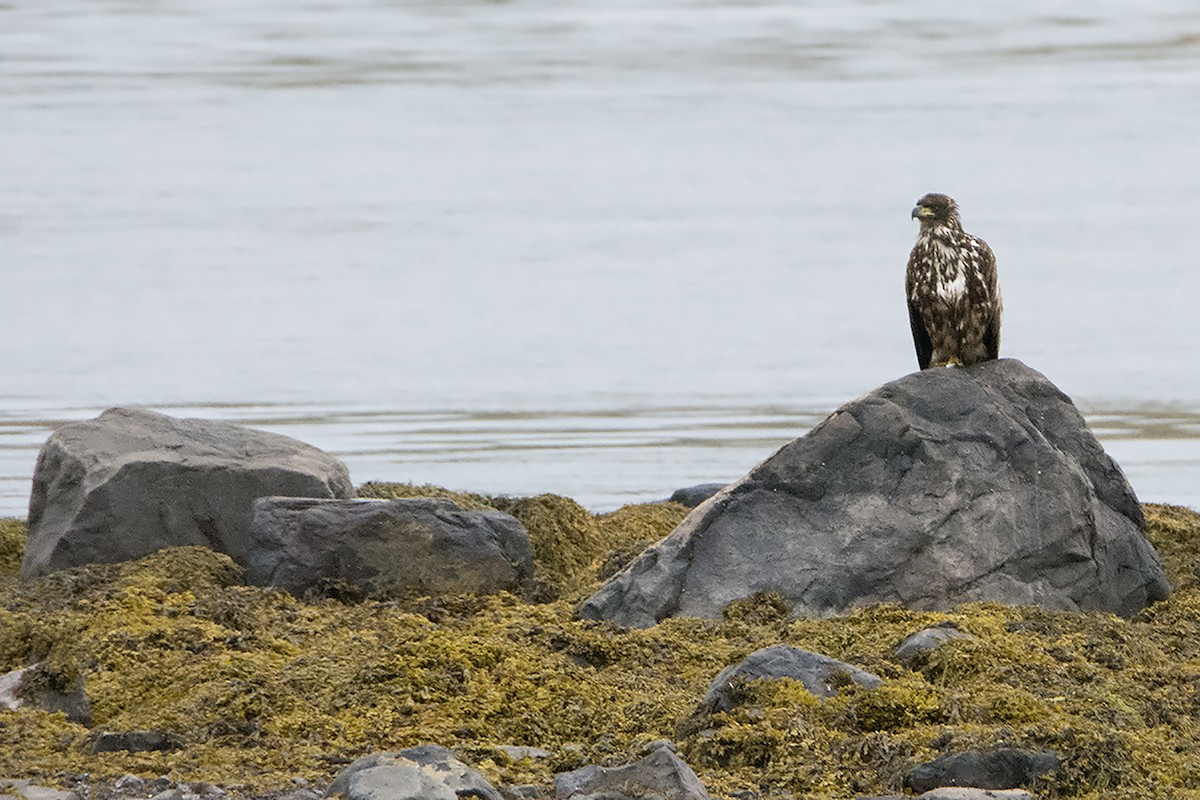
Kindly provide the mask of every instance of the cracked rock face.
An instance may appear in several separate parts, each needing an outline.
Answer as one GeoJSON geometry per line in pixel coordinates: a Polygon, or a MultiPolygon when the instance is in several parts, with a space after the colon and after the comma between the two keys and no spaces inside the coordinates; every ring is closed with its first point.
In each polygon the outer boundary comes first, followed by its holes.
{"type": "Polygon", "coordinates": [[[1117,465],[1101,448],[1070,399],[1039,373],[1014,359],[1003,359],[968,368],[932,369],[908,375],[843,406],[805,436],[796,440],[694,510],[672,534],[648,549],[583,604],[580,615],[630,626],[648,626],[673,615],[718,618],[725,604],[766,590],[780,593],[798,616],[828,616],[862,604],[893,603],[914,609],[947,610],[963,602],[982,600],[1069,610],[1099,610],[1128,616],[1170,593],[1157,555],[1142,533],[1143,520],[1137,498],[1117,465]]]}

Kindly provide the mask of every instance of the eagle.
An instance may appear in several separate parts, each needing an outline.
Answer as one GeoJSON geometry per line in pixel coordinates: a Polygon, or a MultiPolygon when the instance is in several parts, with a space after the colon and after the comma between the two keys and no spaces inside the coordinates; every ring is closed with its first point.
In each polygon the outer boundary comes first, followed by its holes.
{"type": "Polygon", "coordinates": [[[956,202],[944,193],[929,193],[919,199],[910,216],[920,221],[920,232],[907,262],[906,289],[911,328],[919,367],[923,370],[932,366],[966,366],[998,358],[1002,306],[993,251],[985,241],[964,231],[956,202]]]}

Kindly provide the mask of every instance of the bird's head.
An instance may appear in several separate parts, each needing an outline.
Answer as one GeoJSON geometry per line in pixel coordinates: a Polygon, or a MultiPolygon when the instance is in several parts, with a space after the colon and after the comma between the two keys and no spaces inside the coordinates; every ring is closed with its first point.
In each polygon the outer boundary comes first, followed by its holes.
{"type": "Polygon", "coordinates": [[[939,193],[929,193],[919,199],[911,214],[912,218],[919,220],[923,228],[927,226],[952,226],[956,227],[960,226],[958,207],[955,201],[947,195],[939,193]]]}

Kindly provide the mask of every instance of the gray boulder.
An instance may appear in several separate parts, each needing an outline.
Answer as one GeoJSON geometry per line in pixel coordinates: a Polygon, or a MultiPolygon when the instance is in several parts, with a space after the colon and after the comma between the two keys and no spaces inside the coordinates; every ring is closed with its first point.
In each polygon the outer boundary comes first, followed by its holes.
{"type": "Polygon", "coordinates": [[[357,759],[340,772],[326,792],[327,797],[340,797],[346,800],[457,800],[468,797],[484,800],[503,800],[502,796],[482,775],[459,760],[446,748],[430,744],[424,744],[397,752],[380,752],[357,759]]]}
{"type": "Polygon", "coordinates": [[[71,721],[87,726],[91,725],[91,711],[90,702],[85,691],[83,678],[78,676],[70,687],[54,687],[54,680],[48,681],[40,674],[44,661],[30,666],[0,675],[0,708],[13,710],[32,706],[52,713],[61,712],[71,721]]]}
{"type": "Polygon", "coordinates": [[[920,658],[931,653],[947,641],[958,639],[975,641],[975,637],[952,626],[938,626],[920,630],[906,637],[897,648],[895,652],[896,660],[909,667],[920,658]]]}
{"type": "Polygon", "coordinates": [[[246,563],[246,583],[279,586],[298,596],[350,587],[370,596],[407,596],[452,593],[484,594],[526,588],[533,574],[532,549],[527,532],[515,517],[495,510],[464,510],[448,500],[421,498],[382,500],[320,500],[272,497],[255,500],[246,563]]]}
{"type": "Polygon", "coordinates": [[[819,698],[826,699],[836,694],[840,683],[850,681],[869,688],[876,688],[884,682],[880,677],[838,660],[787,645],[779,644],[756,651],[737,664],[729,666],[722,670],[710,685],[701,704],[701,710],[708,713],[728,711],[737,705],[736,688],[738,683],[761,679],[789,678],[801,682],[808,691],[819,698]]]}
{"type": "Polygon", "coordinates": [[[170,546],[202,545],[229,555],[237,562],[244,563],[253,499],[270,495],[335,498],[355,495],[345,465],[324,452],[289,437],[210,420],[180,419],[142,409],[114,408],[94,419],[64,426],[51,435],[39,453],[30,501],[28,541],[21,570],[24,578],[89,563],[132,560],[170,546]]]}
{"type": "Polygon", "coordinates": [[[965,368],[928,369],[891,382],[844,406],[802,438],[788,444],[741,479],[693,510],[673,533],[644,552],[582,605],[581,616],[646,627],[673,615],[718,618],[726,603],[766,590],[780,593],[798,616],[829,616],[863,604],[894,603],[910,608],[948,610],[966,601],[988,601],[1062,609],[1097,610],[1128,616],[1170,593],[1158,557],[1142,532],[1144,521],[1136,496],[1119,469],[1090,432],[1071,400],[1039,373],[1010,358],[965,368]]]}
{"type": "Polygon", "coordinates": [[[1039,777],[1057,770],[1061,764],[1057,755],[1048,751],[1034,751],[1017,748],[1002,748],[988,752],[965,752],[946,755],[912,769],[905,783],[915,792],[924,792],[943,787],[958,786],[986,789],[1014,789],[1027,786],[1039,777]]]}
{"type": "Polygon", "coordinates": [[[654,750],[636,763],[608,768],[591,765],[555,776],[555,800],[672,800],[709,800],[709,795],[691,768],[666,747],[654,750]]]}

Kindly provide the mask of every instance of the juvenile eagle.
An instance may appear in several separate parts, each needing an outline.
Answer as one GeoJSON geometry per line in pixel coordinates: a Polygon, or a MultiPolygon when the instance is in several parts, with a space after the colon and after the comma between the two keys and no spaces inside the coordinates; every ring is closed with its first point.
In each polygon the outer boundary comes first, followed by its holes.
{"type": "Polygon", "coordinates": [[[907,263],[906,290],[911,327],[919,366],[969,365],[998,358],[1002,304],[997,282],[995,257],[987,243],[963,230],[956,201],[944,194],[931,193],[921,197],[911,215],[920,222],[919,236],[907,263]]]}

